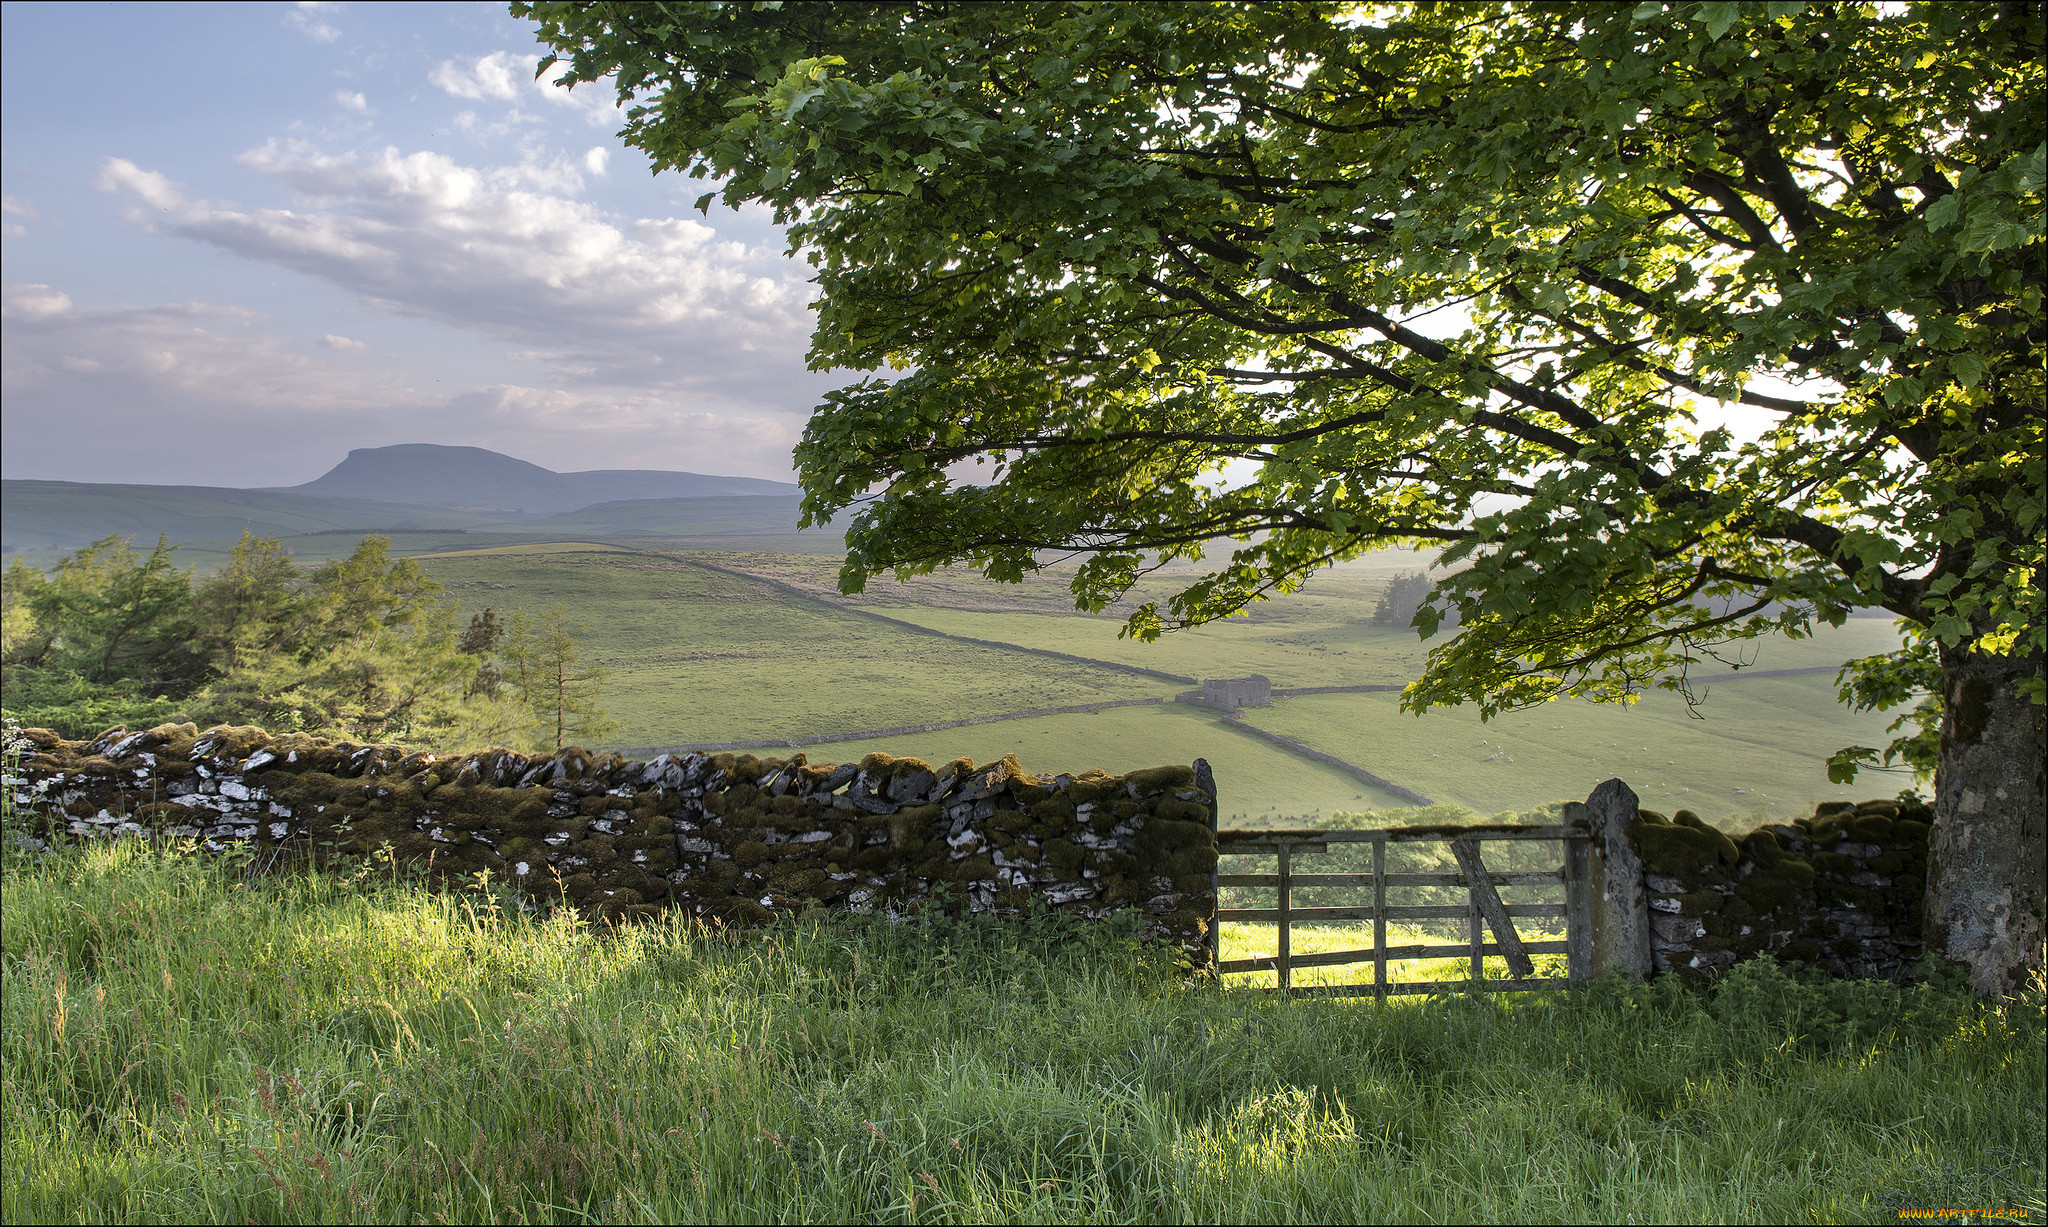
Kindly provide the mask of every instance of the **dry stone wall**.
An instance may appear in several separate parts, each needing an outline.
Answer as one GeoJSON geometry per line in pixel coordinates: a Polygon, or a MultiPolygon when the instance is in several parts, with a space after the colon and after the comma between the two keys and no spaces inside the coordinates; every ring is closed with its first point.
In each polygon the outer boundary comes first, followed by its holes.
{"type": "Polygon", "coordinates": [[[808,906],[896,913],[924,901],[964,911],[1003,913],[1044,906],[1096,919],[1127,909],[1141,914],[1149,931],[1202,958],[1214,910],[1213,800],[1184,765],[1130,772],[1030,775],[1012,757],[979,766],[966,758],[939,766],[878,753],[841,765],[731,753],[663,755],[644,761],[575,749],[536,758],[500,748],[449,757],[226,725],[203,731],[182,723],[74,742],[34,729],[14,787],[38,841],[140,834],[194,839],[218,852],[241,844],[274,859],[325,860],[388,853],[439,875],[488,872],[596,919],[644,916],[673,908],[730,923],[758,922],[808,906]]]}
{"type": "Polygon", "coordinates": [[[1924,888],[1932,813],[1917,802],[1870,801],[1821,804],[1813,817],[1762,827],[1737,840],[1683,810],[1672,819],[1644,810],[1626,827],[1627,840],[1641,861],[1648,902],[1653,970],[1697,978],[1759,954],[1816,967],[1838,976],[1896,978],[1910,973],[1921,958],[1924,888]]]}

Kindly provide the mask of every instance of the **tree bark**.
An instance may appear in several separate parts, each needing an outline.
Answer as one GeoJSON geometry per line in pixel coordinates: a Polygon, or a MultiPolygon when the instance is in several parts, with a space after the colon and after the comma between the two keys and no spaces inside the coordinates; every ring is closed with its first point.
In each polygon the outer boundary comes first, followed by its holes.
{"type": "Polygon", "coordinates": [[[1976,991],[1989,998],[2015,994],[2042,974],[2048,912],[2048,853],[2043,831],[2048,825],[2048,780],[2044,780],[2044,709],[2020,693],[2019,682],[2040,672],[2040,657],[1983,655],[1958,649],[1943,649],[1945,703],[1935,787],[1935,825],[1930,846],[1924,930],[1927,952],[1966,964],[1976,991]]]}

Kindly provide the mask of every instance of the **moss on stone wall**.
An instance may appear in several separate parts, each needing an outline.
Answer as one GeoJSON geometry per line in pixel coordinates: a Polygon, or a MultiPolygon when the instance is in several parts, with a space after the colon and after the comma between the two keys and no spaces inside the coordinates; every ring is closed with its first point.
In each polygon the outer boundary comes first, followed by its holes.
{"type": "Polygon", "coordinates": [[[1683,810],[1669,819],[1645,810],[1628,829],[1629,842],[1644,862],[1651,914],[1653,960],[1658,970],[1698,977],[1760,954],[1815,966],[1839,975],[1896,977],[1910,971],[1921,955],[1924,887],[1932,814],[1919,802],[1881,801],[1821,804],[1813,817],[1761,827],[1736,841],[1683,810]]]}
{"type": "Polygon", "coordinates": [[[1215,909],[1209,880],[1216,860],[1207,795],[1194,786],[1191,767],[1171,766],[1115,775],[1031,775],[1012,755],[987,765],[961,759],[939,766],[877,753],[849,765],[731,753],[637,760],[575,748],[537,758],[498,748],[445,757],[233,726],[200,731],[187,723],[72,742],[32,729],[20,799],[37,814],[41,838],[133,834],[193,838],[216,850],[241,842],[312,863],[385,854],[438,876],[490,874],[593,918],[631,918],[674,906],[727,923],[755,922],[808,906],[893,911],[918,903],[984,913],[1058,907],[1096,918],[1127,907],[1145,910],[1152,932],[1198,953],[1215,909]]]}

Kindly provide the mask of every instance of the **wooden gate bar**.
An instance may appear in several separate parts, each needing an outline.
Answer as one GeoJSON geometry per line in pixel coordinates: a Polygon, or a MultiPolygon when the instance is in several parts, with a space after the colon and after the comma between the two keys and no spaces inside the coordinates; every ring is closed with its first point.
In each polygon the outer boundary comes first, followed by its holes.
{"type": "MultiPolygon", "coordinates": [[[[1397,887],[1420,886],[1466,886],[1466,877],[1461,873],[1391,873],[1381,875],[1386,885],[1397,887]]],[[[1484,875],[1493,886],[1556,886],[1565,880],[1560,870],[1514,873],[1489,872],[1484,875]]],[[[1292,880],[1299,886],[1364,887],[1374,885],[1374,874],[1295,873],[1292,880]]],[[[1218,874],[1218,886],[1272,886],[1272,874],[1218,874]]],[[[1317,851],[1297,847],[1295,851],[1317,851]]]]}
{"type": "MultiPolygon", "coordinates": [[[[1382,833],[1388,842],[1447,842],[1457,838],[1471,838],[1489,841],[1512,840],[1556,841],[1566,837],[1567,828],[1562,825],[1535,826],[1478,824],[1469,826],[1390,828],[1382,833]]],[[[1333,842],[1348,842],[1338,839],[1339,831],[1315,832],[1316,838],[1333,842]]],[[[1368,838],[1380,833],[1366,833],[1368,838]]]]}
{"type": "MultiPolygon", "coordinates": [[[[1220,801],[1212,768],[1206,759],[1198,757],[1191,763],[1195,786],[1209,796],[1207,823],[1213,844],[1220,829],[1220,801]]],[[[1221,903],[1221,891],[1217,876],[1217,863],[1212,863],[1209,897],[1212,910],[1207,937],[1209,965],[1213,973],[1220,961],[1220,916],[1213,914],[1221,903]]]]}
{"type": "MultiPolygon", "coordinates": [[[[1520,979],[1534,975],[1533,964],[1524,950],[1518,934],[1484,868],[1477,841],[1461,838],[1451,841],[1451,848],[1467,878],[1470,898],[1477,914],[1483,915],[1503,953],[1511,971],[1520,979]]],[[[1475,963],[1474,979],[1482,978],[1475,963]]]]}
{"type": "Polygon", "coordinates": [[[1283,843],[1277,848],[1278,868],[1276,921],[1278,926],[1277,959],[1276,963],[1278,987],[1283,993],[1291,989],[1290,864],[1290,846],[1283,843]]]}
{"type": "Polygon", "coordinates": [[[1386,908],[1385,840],[1381,839],[1373,842],[1373,926],[1374,980],[1379,1000],[1385,1000],[1387,985],[1386,935],[1385,930],[1386,908]]]}
{"type": "MultiPolygon", "coordinates": [[[[1384,996],[1418,995],[1441,992],[1515,992],[1569,987],[1569,981],[1563,977],[1515,980],[1425,982],[1402,982],[1386,986],[1384,996]]],[[[1347,997],[1377,995],[1377,986],[1369,984],[1301,986],[1292,990],[1293,996],[1347,997]]]]}
{"type": "MultiPolygon", "coordinates": [[[[1339,907],[1290,907],[1288,914],[1297,923],[1313,923],[1329,921],[1388,919],[1392,920],[1464,918],[1468,913],[1466,905],[1390,905],[1382,909],[1359,905],[1339,907]]],[[[1566,904],[1514,904],[1502,906],[1506,916],[1526,918],[1563,918],[1569,916],[1566,904]]],[[[1240,909],[1218,909],[1219,920],[1274,923],[1280,916],[1279,909],[1244,908],[1240,909]]]]}
{"type": "MultiPolygon", "coordinates": [[[[1382,948],[1386,959],[1439,958],[1470,955],[1471,947],[1468,942],[1450,945],[1414,945],[1297,955],[1290,955],[1289,966],[1293,969],[1361,963],[1376,958],[1382,948]]],[[[1277,970],[1278,957],[1252,957],[1222,962],[1219,969],[1224,973],[1277,970]]],[[[1531,953],[1567,953],[1567,942],[1559,940],[1524,943],[1524,950],[1531,953]]],[[[1482,956],[1498,956],[1504,954],[1500,946],[1484,941],[1478,948],[1482,956]]]]}
{"type": "Polygon", "coordinates": [[[1476,891],[1467,894],[1467,916],[1470,980],[1475,984],[1484,981],[1484,933],[1476,891]]]}
{"type": "Polygon", "coordinates": [[[1564,872],[1567,916],[1566,929],[1569,946],[1567,953],[1568,978],[1576,986],[1592,976],[1592,921],[1590,837],[1576,834],[1566,841],[1564,872]]]}
{"type": "MultiPolygon", "coordinates": [[[[1394,959],[1438,958],[1469,954],[1472,948],[1467,944],[1439,945],[1420,944],[1387,947],[1387,958],[1394,959]]],[[[1566,953],[1567,943],[1561,939],[1524,943],[1525,953],[1566,953]]],[[[1504,953],[1496,943],[1482,942],[1477,949],[1482,956],[1495,956],[1504,953]]],[[[1316,956],[1299,956],[1304,958],[1316,956]]]]}
{"type": "Polygon", "coordinates": [[[1241,851],[1271,851],[1282,842],[1301,848],[1309,844],[1385,842],[1448,842],[1455,838],[1468,837],[1489,841],[1508,840],[1556,841],[1566,837],[1569,829],[1562,825],[1535,826],[1478,824],[1469,826],[1420,827],[1354,831],[1328,830],[1282,831],[1222,830],[1217,835],[1219,851],[1226,855],[1241,851]]]}

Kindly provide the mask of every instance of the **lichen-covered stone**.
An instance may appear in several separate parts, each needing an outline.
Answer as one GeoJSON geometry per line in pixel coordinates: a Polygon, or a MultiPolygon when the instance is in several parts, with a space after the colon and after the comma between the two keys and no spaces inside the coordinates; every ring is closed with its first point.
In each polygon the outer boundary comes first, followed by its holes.
{"type": "Polygon", "coordinates": [[[1199,955],[1215,911],[1210,879],[1217,859],[1206,794],[1193,787],[1193,769],[1175,765],[1127,774],[1031,775],[1013,755],[985,765],[964,758],[939,766],[883,754],[839,765],[740,754],[661,756],[647,763],[575,747],[535,758],[497,747],[447,756],[227,725],[200,731],[188,723],[132,733],[118,725],[83,743],[31,729],[17,797],[47,839],[140,833],[200,839],[212,849],[251,839],[315,864],[368,854],[426,867],[433,877],[497,874],[544,901],[566,903],[593,920],[621,923],[674,907],[731,923],[754,923],[801,907],[898,908],[927,903],[976,912],[1061,907],[1095,919],[1124,908],[1139,911],[1151,932],[1199,955]]]}
{"type": "Polygon", "coordinates": [[[1809,963],[1837,975],[1898,976],[1909,972],[1920,956],[1922,903],[1930,814],[1914,802],[1823,803],[1811,818],[1762,827],[1735,841],[1684,810],[1669,820],[1645,812],[1627,836],[1644,862],[1651,889],[1653,960],[1658,968],[1689,977],[1711,974],[1742,959],[1767,954],[1785,961],[1809,963]]]}

